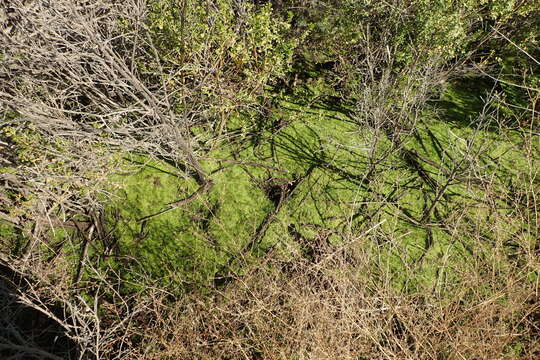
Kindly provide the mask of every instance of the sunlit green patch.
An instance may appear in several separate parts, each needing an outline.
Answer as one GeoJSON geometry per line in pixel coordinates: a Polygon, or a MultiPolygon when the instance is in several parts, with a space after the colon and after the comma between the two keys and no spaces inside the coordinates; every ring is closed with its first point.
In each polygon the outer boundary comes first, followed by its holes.
{"type": "MultiPolygon", "coordinates": [[[[381,206],[383,223],[380,227],[380,251],[387,256],[385,264],[394,276],[394,286],[416,292],[418,286],[443,289],[460,280],[454,271],[469,258],[481,255],[486,262],[494,266],[502,260],[489,256],[497,247],[503,256],[511,256],[512,251],[508,241],[501,241],[523,232],[522,226],[527,222],[515,217],[508,204],[516,202],[510,200],[507,204],[504,198],[512,182],[523,182],[519,179],[523,169],[528,169],[527,158],[520,144],[523,140],[520,134],[510,130],[496,133],[485,127],[480,127],[471,120],[470,124],[447,122],[426,117],[404,144],[406,150],[416,152],[417,167],[395,158],[396,169],[384,171],[384,181],[377,189],[378,193],[387,194],[394,188],[398,201],[381,206]],[[468,183],[467,178],[479,172],[485,175],[486,186],[476,181],[468,183]],[[485,193],[488,184],[491,192],[494,186],[500,189],[498,194],[485,193]],[[489,206],[499,206],[496,215],[489,210],[489,206]],[[470,154],[475,154],[475,159],[480,162],[470,163],[470,154]],[[484,241],[483,246],[478,246],[478,241],[484,241]],[[440,268],[441,259],[446,265],[440,268]],[[420,171],[424,171],[424,176],[420,176],[420,171]]],[[[472,120],[475,115],[473,104],[466,104],[465,109],[472,120]]]]}
{"type": "Polygon", "coordinates": [[[204,193],[192,202],[176,207],[167,204],[190,196],[199,186],[194,179],[184,176],[179,169],[174,169],[161,162],[149,161],[145,165],[135,172],[124,177],[118,200],[110,206],[117,208],[119,219],[117,226],[117,233],[122,254],[137,259],[137,266],[144,268],[144,272],[164,281],[182,284],[203,283],[211,279],[215,272],[232,257],[236,256],[249,240],[263,217],[270,207],[262,192],[248,175],[240,166],[234,166],[219,170],[216,163],[204,165],[217,171],[211,177],[213,186],[208,193],[204,193]]]}
{"type": "MultiPolygon", "coordinates": [[[[242,273],[241,266],[270,251],[298,249],[328,234],[327,243],[338,246],[345,240],[334,231],[353,236],[366,236],[368,228],[377,244],[373,249],[375,256],[384,257],[384,266],[394,274],[394,286],[409,291],[422,287],[444,292],[460,279],[454,270],[480,249],[474,245],[478,238],[503,238],[521,230],[521,224],[515,221],[507,234],[499,234],[505,227],[499,221],[497,229],[489,228],[490,216],[510,219],[513,211],[504,209],[505,197],[512,198],[511,185],[525,182],[518,169],[527,167],[523,135],[510,130],[492,131],[489,114],[485,114],[483,92],[489,84],[466,80],[449,86],[442,98],[420,121],[415,131],[404,139],[403,148],[418,155],[417,161],[424,175],[405,158],[405,152],[394,147],[388,138],[352,121],[345,109],[321,103],[327,94],[324,84],[312,83],[300,87],[306,92],[279,97],[273,110],[264,116],[250,111],[230,117],[216,128],[195,128],[195,134],[211,150],[201,162],[214,187],[188,204],[171,209],[168,204],[189,196],[201,186],[184,169],[172,167],[161,161],[151,161],[143,156],[130,159],[145,165],[123,177],[117,176],[122,188],[111,208],[118,208],[119,220],[116,231],[122,256],[137,259],[126,278],[133,281],[143,274],[167,283],[191,285],[207,283],[218,273],[223,274],[224,266],[242,273]],[[491,200],[481,182],[467,180],[479,172],[490,176],[490,185],[497,184],[503,196],[491,200]],[[270,186],[291,186],[295,190],[280,203],[267,192],[270,186]],[[502,207],[498,214],[489,214],[487,201],[502,207]],[[374,167],[374,173],[369,173],[371,161],[385,159],[374,167]],[[269,218],[268,228],[261,232],[261,226],[269,218]],[[462,232],[456,239],[458,227],[462,232]]],[[[481,251],[486,253],[497,244],[488,241],[481,251]]]]}
{"type": "Polygon", "coordinates": [[[262,191],[257,185],[240,167],[233,167],[224,171],[213,177],[214,187],[209,197],[210,201],[217,205],[217,208],[209,226],[209,231],[219,244],[222,250],[233,254],[241,249],[248,242],[267,212],[271,210],[272,206],[262,191]]]}

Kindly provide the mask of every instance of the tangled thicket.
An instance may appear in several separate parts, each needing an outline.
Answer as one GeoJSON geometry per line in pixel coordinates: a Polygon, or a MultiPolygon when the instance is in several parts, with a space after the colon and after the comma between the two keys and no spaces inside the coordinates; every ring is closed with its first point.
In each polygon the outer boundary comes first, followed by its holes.
{"type": "Polygon", "coordinates": [[[0,8],[0,358],[15,359],[535,359],[540,356],[540,298],[538,294],[540,239],[539,208],[540,131],[538,126],[540,5],[537,0],[451,1],[356,1],[132,0],[126,1],[4,0],[0,8]]]}

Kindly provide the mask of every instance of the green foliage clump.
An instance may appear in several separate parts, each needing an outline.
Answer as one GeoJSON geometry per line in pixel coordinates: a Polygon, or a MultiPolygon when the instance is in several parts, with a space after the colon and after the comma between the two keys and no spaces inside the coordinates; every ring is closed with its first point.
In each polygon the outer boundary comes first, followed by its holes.
{"type": "MultiPolygon", "coordinates": [[[[184,1],[178,6],[173,0],[153,0],[149,5],[148,27],[164,66],[175,70],[171,79],[171,89],[187,86],[196,88],[197,97],[202,97],[206,103],[213,104],[210,109],[210,115],[229,113],[236,108],[256,103],[267,85],[285,74],[290,67],[294,50],[298,43],[298,39],[287,37],[290,26],[286,20],[274,14],[270,4],[257,7],[250,3],[227,0],[213,1],[184,1]]],[[[151,66],[145,63],[143,67],[151,66]]]]}

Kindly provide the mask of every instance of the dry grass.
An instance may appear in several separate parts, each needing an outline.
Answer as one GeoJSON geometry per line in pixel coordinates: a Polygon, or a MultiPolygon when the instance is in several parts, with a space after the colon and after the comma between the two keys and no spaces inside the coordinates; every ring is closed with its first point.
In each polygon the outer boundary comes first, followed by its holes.
{"type": "MultiPolygon", "coordinates": [[[[469,266],[455,265],[455,277],[446,282],[443,291],[428,286],[418,287],[412,291],[396,290],[391,272],[369,252],[363,242],[344,250],[330,247],[322,251],[316,261],[300,259],[285,261],[271,253],[259,267],[229,283],[225,288],[202,293],[198,291],[178,297],[150,287],[138,293],[123,295],[117,291],[120,278],[114,279],[116,274],[95,274],[94,285],[95,299],[100,308],[89,306],[93,301],[68,294],[60,281],[51,282],[46,269],[38,281],[28,283],[18,297],[25,305],[55,318],[65,330],[66,334],[79,344],[79,354],[86,359],[394,359],[536,359],[540,354],[540,299],[537,285],[523,270],[524,266],[507,264],[505,270],[495,265],[497,255],[470,262],[469,266]]],[[[29,339],[19,353],[43,358],[29,351],[36,348],[29,339]]]]}
{"type": "Polygon", "coordinates": [[[514,359],[535,359],[540,353],[538,319],[540,308],[540,299],[534,283],[523,277],[517,269],[510,269],[509,276],[505,278],[486,270],[483,264],[475,265],[459,275],[457,281],[443,295],[428,289],[411,293],[399,292],[389,285],[391,281],[383,272],[373,271],[374,264],[367,254],[359,255],[328,253],[319,263],[274,261],[231,284],[219,294],[206,298],[195,295],[176,303],[163,304],[156,316],[160,321],[143,333],[150,344],[144,358],[153,359],[514,359]]]}

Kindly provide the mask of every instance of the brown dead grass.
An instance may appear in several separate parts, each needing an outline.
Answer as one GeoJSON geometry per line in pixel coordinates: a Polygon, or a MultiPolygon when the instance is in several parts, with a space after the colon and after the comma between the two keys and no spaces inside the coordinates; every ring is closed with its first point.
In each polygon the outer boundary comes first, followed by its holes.
{"type": "Polygon", "coordinates": [[[269,267],[261,268],[229,285],[222,293],[201,300],[201,296],[195,296],[158,308],[167,309],[156,326],[146,329],[143,334],[148,345],[144,358],[149,359],[495,359],[535,359],[540,355],[539,340],[539,326],[540,300],[535,285],[517,272],[505,279],[477,267],[476,272],[469,271],[460,274],[459,281],[443,295],[428,290],[411,293],[400,292],[387,285],[389,278],[368,276],[373,265],[368,258],[353,258],[334,254],[320,263],[274,261],[269,267]]]}

